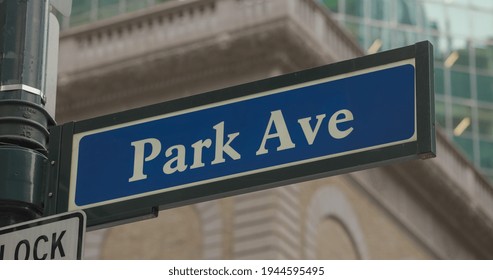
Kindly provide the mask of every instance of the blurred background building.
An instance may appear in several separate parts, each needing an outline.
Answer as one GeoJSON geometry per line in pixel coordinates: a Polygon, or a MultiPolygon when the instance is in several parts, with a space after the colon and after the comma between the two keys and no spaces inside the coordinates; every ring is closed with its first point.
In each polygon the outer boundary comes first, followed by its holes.
{"type": "Polygon", "coordinates": [[[334,17],[354,35],[364,50],[374,52],[407,45],[417,41],[428,40],[432,42],[435,48],[435,82],[437,122],[445,131],[448,138],[452,140],[475,166],[486,176],[493,180],[493,28],[493,1],[482,0],[324,0],[324,4],[335,13],[334,17]]]}
{"type": "Polygon", "coordinates": [[[411,44],[428,39],[435,45],[435,81],[437,121],[440,127],[437,137],[438,158],[432,160],[408,162],[163,211],[158,218],[91,232],[86,239],[86,258],[135,259],[458,259],[493,258],[493,189],[488,179],[493,177],[493,27],[493,5],[491,1],[471,0],[228,0],[75,0],[71,18],[59,18],[63,29],[60,44],[59,80],[57,103],[57,122],[62,123],[120,111],[304,69],[411,44]]]}

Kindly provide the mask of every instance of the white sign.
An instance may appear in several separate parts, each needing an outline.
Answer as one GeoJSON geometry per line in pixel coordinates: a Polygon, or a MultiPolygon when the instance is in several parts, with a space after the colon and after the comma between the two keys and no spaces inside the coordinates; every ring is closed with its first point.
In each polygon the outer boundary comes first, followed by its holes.
{"type": "Polygon", "coordinates": [[[0,228],[0,260],[69,260],[82,259],[83,247],[83,238],[86,226],[86,218],[85,213],[81,211],[77,211],[43,218],[14,225],[2,228],[0,228]]]}

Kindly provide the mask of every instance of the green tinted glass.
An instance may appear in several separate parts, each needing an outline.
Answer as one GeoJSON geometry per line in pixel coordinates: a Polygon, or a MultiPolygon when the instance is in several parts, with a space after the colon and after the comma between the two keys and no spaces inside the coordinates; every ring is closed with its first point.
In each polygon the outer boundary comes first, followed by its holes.
{"type": "Polygon", "coordinates": [[[478,108],[478,124],[479,132],[482,136],[493,137],[493,109],[478,108]]]}
{"type": "Polygon", "coordinates": [[[481,167],[486,168],[493,168],[493,142],[489,141],[480,141],[480,163],[481,167]]]}
{"type": "Polygon", "coordinates": [[[434,71],[434,79],[435,93],[440,94],[444,94],[444,70],[441,68],[435,68],[434,71]]]}
{"type": "Polygon", "coordinates": [[[457,145],[458,147],[468,159],[472,162],[474,162],[473,153],[473,143],[472,139],[464,137],[454,137],[453,140],[457,145]]]}
{"type": "Polygon", "coordinates": [[[480,101],[484,101],[493,102],[493,78],[492,76],[482,75],[477,75],[477,90],[478,98],[480,101]]]}
{"type": "Polygon", "coordinates": [[[72,8],[72,10],[70,18],[70,26],[74,26],[90,22],[91,20],[91,0],[75,0],[77,1],[73,1],[72,8]]]}
{"type": "Polygon", "coordinates": [[[446,125],[446,120],[445,113],[446,111],[444,102],[440,101],[436,101],[435,104],[435,113],[436,121],[441,127],[445,127],[446,125]]]}
{"type": "Polygon", "coordinates": [[[120,13],[119,4],[120,6],[119,0],[99,0],[98,3],[98,19],[102,19],[114,16],[119,14],[120,13]]]}
{"type": "Polygon", "coordinates": [[[345,10],[346,14],[361,17],[363,17],[364,13],[364,9],[363,11],[364,5],[364,1],[362,0],[346,0],[345,3],[345,10]]]}
{"type": "Polygon", "coordinates": [[[451,77],[452,95],[458,97],[466,98],[470,98],[471,95],[470,90],[470,76],[468,72],[451,71],[451,77]]]}
{"type": "Polygon", "coordinates": [[[339,1],[337,0],[323,0],[322,3],[328,8],[332,11],[337,13],[338,11],[339,13],[339,1]]]}
{"type": "Polygon", "coordinates": [[[452,109],[452,123],[454,131],[453,132],[455,136],[459,136],[470,133],[472,130],[472,109],[470,106],[455,104],[453,104],[452,109]]]}
{"type": "Polygon", "coordinates": [[[132,11],[136,11],[144,8],[147,6],[147,2],[146,1],[138,0],[126,0],[126,11],[130,12],[132,11]]]}

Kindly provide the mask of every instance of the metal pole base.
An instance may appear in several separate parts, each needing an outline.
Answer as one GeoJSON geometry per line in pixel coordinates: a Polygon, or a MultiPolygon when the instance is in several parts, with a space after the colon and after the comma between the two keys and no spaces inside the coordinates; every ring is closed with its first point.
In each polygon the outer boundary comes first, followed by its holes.
{"type": "Polygon", "coordinates": [[[21,147],[13,146],[0,146],[0,226],[3,226],[29,220],[41,216],[43,204],[45,196],[45,179],[44,175],[47,163],[47,158],[42,154],[33,150],[21,147]]]}
{"type": "Polygon", "coordinates": [[[33,205],[22,202],[14,201],[4,201],[0,200],[0,228],[3,227],[35,219],[42,217],[42,213],[40,209],[33,207],[33,205]]]}

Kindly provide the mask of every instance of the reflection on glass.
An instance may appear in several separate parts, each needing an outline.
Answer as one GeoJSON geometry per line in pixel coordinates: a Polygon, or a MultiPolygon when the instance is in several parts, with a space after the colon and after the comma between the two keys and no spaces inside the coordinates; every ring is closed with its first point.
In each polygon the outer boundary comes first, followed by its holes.
{"type": "Polygon", "coordinates": [[[138,0],[126,0],[126,9],[128,12],[135,11],[139,10],[146,7],[146,1],[138,0]]]}
{"type": "Polygon", "coordinates": [[[445,13],[443,5],[441,5],[434,3],[424,3],[424,16],[426,24],[426,27],[431,33],[439,31],[444,32],[446,28],[445,27],[445,13]]]}
{"type": "Polygon", "coordinates": [[[346,0],[345,3],[345,10],[346,14],[355,16],[362,17],[364,13],[363,11],[364,5],[363,1],[361,0],[346,0]]]}
{"type": "Polygon", "coordinates": [[[444,2],[447,4],[454,4],[458,5],[467,6],[470,2],[470,0],[445,0],[444,2]]]}
{"type": "Polygon", "coordinates": [[[481,140],[480,143],[480,163],[481,167],[486,168],[493,168],[493,142],[481,140]]]}
{"type": "Polygon", "coordinates": [[[449,33],[456,36],[466,36],[470,34],[471,28],[469,20],[469,10],[464,9],[460,7],[451,6],[447,6],[447,10],[448,16],[445,23],[449,33]]]}
{"type": "Polygon", "coordinates": [[[376,41],[375,40],[379,39],[380,40],[382,45],[379,50],[386,50],[391,48],[391,40],[390,31],[388,28],[384,27],[372,27],[374,26],[370,27],[369,28],[370,35],[369,42],[371,44],[376,41]]]}
{"type": "Polygon", "coordinates": [[[459,148],[468,159],[472,162],[474,162],[473,153],[473,140],[467,137],[453,137],[453,141],[456,143],[459,148]]]}
{"type": "Polygon", "coordinates": [[[477,75],[477,85],[478,99],[482,101],[484,101],[493,102],[493,77],[491,76],[481,75],[477,75]]]}
{"type": "Polygon", "coordinates": [[[91,19],[91,0],[75,0],[77,1],[73,1],[71,14],[70,19],[70,25],[73,26],[78,25],[89,22],[91,19]]]}
{"type": "Polygon", "coordinates": [[[452,95],[458,97],[466,98],[470,98],[471,97],[470,88],[470,77],[469,73],[465,72],[455,71],[451,71],[451,85],[452,95]]]}
{"type": "Polygon", "coordinates": [[[417,36],[415,32],[410,31],[394,30],[393,33],[393,45],[392,43],[393,48],[396,48],[405,46],[410,45],[416,43],[417,39],[417,36]]]}
{"type": "Polygon", "coordinates": [[[102,19],[114,16],[118,14],[119,14],[119,4],[120,6],[119,0],[99,0],[98,3],[98,19],[102,19]]]}
{"type": "Polygon", "coordinates": [[[457,37],[453,38],[448,38],[446,43],[450,44],[450,48],[451,52],[455,52],[454,51],[458,53],[458,57],[455,63],[454,62],[454,66],[463,66],[467,67],[470,63],[469,48],[470,40],[469,42],[466,38],[460,37],[457,37]]]}
{"type": "Polygon", "coordinates": [[[434,71],[434,77],[435,93],[440,94],[444,94],[445,91],[444,86],[444,70],[440,68],[435,68],[434,71]]]}
{"type": "Polygon", "coordinates": [[[432,35],[431,34],[429,38],[432,43],[434,47],[434,57],[436,61],[443,62],[448,55],[450,54],[450,50],[449,41],[445,36],[432,35]]]}
{"type": "Polygon", "coordinates": [[[472,30],[472,34],[476,40],[477,39],[482,40],[493,39],[493,16],[492,12],[476,11],[473,12],[472,22],[473,26],[472,30]]]}
{"type": "Polygon", "coordinates": [[[479,131],[480,135],[490,137],[493,139],[493,109],[478,108],[478,123],[479,131]]]}
{"type": "Polygon", "coordinates": [[[375,39],[369,47],[368,46],[367,52],[368,54],[372,54],[376,53],[381,49],[382,45],[382,40],[380,39],[375,39]]]}
{"type": "Polygon", "coordinates": [[[444,102],[440,101],[437,100],[435,103],[435,112],[436,122],[442,127],[446,127],[445,118],[445,106],[444,102]]]}
{"type": "Polygon", "coordinates": [[[471,118],[469,117],[465,117],[456,125],[453,131],[453,134],[456,136],[461,136],[471,125],[471,118]]]}
{"type": "Polygon", "coordinates": [[[357,21],[355,22],[356,21],[347,20],[345,24],[346,28],[355,36],[358,42],[364,42],[365,34],[365,29],[366,25],[357,21]]]}
{"type": "Polygon", "coordinates": [[[458,51],[452,51],[447,57],[444,61],[444,67],[446,68],[450,68],[456,63],[460,56],[458,51]]]}
{"type": "Polygon", "coordinates": [[[337,0],[322,0],[323,4],[333,12],[337,13],[338,11],[339,13],[339,1],[337,0]]]}
{"type": "Polygon", "coordinates": [[[370,15],[371,13],[371,18],[374,19],[384,21],[390,21],[391,19],[390,14],[391,4],[395,1],[385,0],[373,0],[369,3],[371,3],[370,8],[371,10],[370,15]]]}
{"type": "Polygon", "coordinates": [[[463,105],[453,104],[452,111],[452,119],[453,123],[452,123],[455,135],[458,136],[464,135],[469,133],[472,131],[471,118],[471,107],[463,105]]]}
{"type": "Polygon", "coordinates": [[[398,23],[408,25],[416,25],[417,15],[416,5],[416,1],[412,0],[398,0],[397,2],[396,0],[396,5],[397,19],[398,23]]]}
{"type": "Polygon", "coordinates": [[[489,0],[472,0],[470,1],[472,6],[480,8],[493,9],[493,1],[489,0]]]}
{"type": "Polygon", "coordinates": [[[483,71],[487,71],[491,73],[493,73],[493,46],[489,45],[491,46],[478,47],[475,49],[476,61],[476,68],[483,71]]]}

